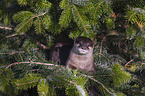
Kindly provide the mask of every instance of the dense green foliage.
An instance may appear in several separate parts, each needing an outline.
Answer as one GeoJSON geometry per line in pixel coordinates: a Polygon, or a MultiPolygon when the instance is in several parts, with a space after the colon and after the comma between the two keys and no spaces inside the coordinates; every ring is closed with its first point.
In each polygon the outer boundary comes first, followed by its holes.
{"type": "Polygon", "coordinates": [[[88,87],[91,84],[97,85],[99,89],[100,96],[126,96],[145,96],[145,43],[145,0],[2,0],[0,3],[0,95],[17,96],[60,96],[65,94],[69,96],[89,96],[88,87]],[[82,36],[90,38],[95,41],[94,56],[94,61],[96,68],[97,73],[92,76],[88,74],[84,74],[74,70],[70,70],[61,65],[56,64],[49,62],[48,57],[48,51],[55,42],[68,42],[72,39],[79,36],[82,36]],[[66,92],[62,92],[63,89],[66,92]]]}

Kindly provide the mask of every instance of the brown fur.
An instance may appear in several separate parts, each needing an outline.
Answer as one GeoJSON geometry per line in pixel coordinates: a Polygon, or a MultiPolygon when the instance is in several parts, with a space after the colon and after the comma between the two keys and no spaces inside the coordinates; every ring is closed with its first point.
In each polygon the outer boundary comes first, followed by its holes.
{"type": "Polygon", "coordinates": [[[54,62],[52,63],[57,63],[63,65],[65,65],[66,61],[68,58],[68,56],[72,47],[72,44],[70,43],[63,43],[59,42],[55,44],[55,46],[54,44],[50,50],[49,57],[49,61],[54,62]]]}
{"type": "Polygon", "coordinates": [[[92,74],[95,73],[95,69],[93,59],[94,58],[93,55],[93,48],[94,46],[93,41],[87,38],[83,37],[78,37],[80,38],[77,38],[71,51],[69,55],[69,57],[66,63],[66,67],[72,69],[78,70],[83,72],[86,73],[92,74]]]}

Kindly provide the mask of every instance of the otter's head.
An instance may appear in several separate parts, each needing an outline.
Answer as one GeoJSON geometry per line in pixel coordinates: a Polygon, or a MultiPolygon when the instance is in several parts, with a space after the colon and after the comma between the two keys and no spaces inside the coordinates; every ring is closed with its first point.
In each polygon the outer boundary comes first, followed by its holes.
{"type": "Polygon", "coordinates": [[[80,37],[76,38],[76,40],[74,41],[73,52],[74,52],[80,55],[85,55],[90,53],[91,54],[92,54],[94,45],[94,43],[91,39],[84,37],[80,37]]]}

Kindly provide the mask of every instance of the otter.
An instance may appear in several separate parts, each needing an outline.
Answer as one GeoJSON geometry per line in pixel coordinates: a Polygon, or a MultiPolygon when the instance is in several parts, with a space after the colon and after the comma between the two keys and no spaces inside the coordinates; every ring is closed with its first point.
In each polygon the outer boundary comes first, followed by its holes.
{"type": "MultiPolygon", "coordinates": [[[[56,43],[52,48],[50,56],[51,57],[50,59],[51,61],[56,63],[60,63],[60,65],[64,65],[65,64],[67,68],[77,70],[83,72],[83,73],[92,74],[96,73],[96,69],[95,68],[93,60],[94,61],[93,53],[94,43],[91,39],[84,37],[79,37],[74,40],[74,44],[68,44],[60,43],[56,43]]],[[[88,88],[89,93],[90,95],[88,96],[98,96],[99,92],[99,90],[97,86],[98,85],[93,85],[91,84],[88,88]]]]}
{"type": "Polygon", "coordinates": [[[54,62],[52,63],[57,63],[61,65],[65,65],[66,61],[67,60],[71,49],[73,44],[69,43],[65,43],[60,42],[56,43],[55,43],[50,50],[49,55],[49,61],[54,62]]]}
{"type": "Polygon", "coordinates": [[[49,56],[50,54],[50,56],[49,60],[53,62],[54,63],[59,63],[60,59],[60,49],[63,45],[64,47],[64,44],[60,42],[57,43],[53,46],[52,46],[49,56]]]}
{"type": "Polygon", "coordinates": [[[84,37],[79,37],[74,40],[74,44],[71,50],[67,61],[66,62],[66,67],[70,69],[73,69],[78,70],[84,73],[94,74],[96,70],[95,69],[93,59],[94,61],[93,53],[94,43],[91,39],[84,37]]]}

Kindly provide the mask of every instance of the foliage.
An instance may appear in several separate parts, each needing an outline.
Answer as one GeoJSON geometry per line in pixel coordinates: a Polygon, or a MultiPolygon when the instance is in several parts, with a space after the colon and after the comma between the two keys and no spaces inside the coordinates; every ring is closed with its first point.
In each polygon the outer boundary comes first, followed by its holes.
{"type": "Polygon", "coordinates": [[[113,81],[116,86],[122,85],[124,83],[129,81],[131,77],[129,73],[123,71],[120,65],[119,64],[115,64],[112,66],[113,76],[114,74],[113,78],[114,76],[113,81]]]}
{"type": "Polygon", "coordinates": [[[92,84],[97,86],[99,90],[99,95],[104,96],[141,96],[145,95],[145,81],[144,77],[145,73],[145,48],[144,44],[145,40],[145,1],[143,0],[72,0],[4,0],[0,2],[0,95],[4,95],[15,96],[20,95],[26,96],[30,95],[31,96],[29,91],[34,90],[32,95],[47,96],[56,96],[60,95],[77,96],[89,96],[89,91],[88,87],[92,84]],[[94,75],[84,74],[74,70],[70,70],[61,65],[56,64],[49,62],[48,57],[48,53],[53,43],[59,42],[61,41],[65,42],[69,42],[70,39],[65,38],[70,38],[72,39],[79,36],[82,36],[90,38],[95,41],[94,54],[94,61],[97,72],[94,75]]]}

